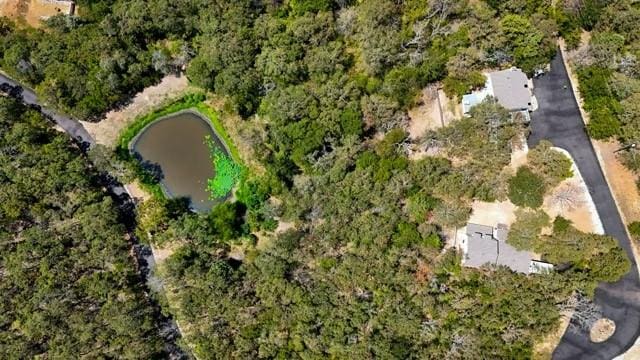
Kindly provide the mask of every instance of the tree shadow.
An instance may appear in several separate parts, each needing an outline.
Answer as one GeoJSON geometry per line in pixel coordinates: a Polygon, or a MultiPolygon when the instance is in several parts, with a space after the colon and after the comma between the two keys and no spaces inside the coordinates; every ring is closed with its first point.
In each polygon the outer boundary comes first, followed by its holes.
{"type": "Polygon", "coordinates": [[[141,174],[144,178],[145,181],[149,181],[154,183],[158,183],[164,179],[164,175],[160,164],[143,159],[139,153],[135,152],[134,151],[133,156],[136,160],[141,174]]]}

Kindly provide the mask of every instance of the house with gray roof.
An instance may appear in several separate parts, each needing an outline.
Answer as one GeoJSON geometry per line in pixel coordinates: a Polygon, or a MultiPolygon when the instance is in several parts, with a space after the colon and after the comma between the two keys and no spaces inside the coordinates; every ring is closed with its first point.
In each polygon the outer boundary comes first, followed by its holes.
{"type": "Polygon", "coordinates": [[[483,89],[464,95],[462,101],[463,113],[467,116],[473,106],[477,105],[483,101],[489,96],[495,97],[499,104],[511,112],[521,112],[528,117],[528,112],[534,110],[534,101],[532,91],[529,81],[525,73],[513,66],[512,68],[485,74],[486,78],[485,86],[483,89]]]}
{"type": "Polygon", "coordinates": [[[468,267],[479,268],[485,265],[505,266],[516,272],[527,274],[534,273],[547,272],[553,270],[553,265],[538,260],[534,260],[534,254],[530,252],[518,250],[506,242],[508,234],[508,227],[503,224],[498,224],[495,228],[491,226],[469,223],[465,229],[466,239],[462,240],[463,259],[462,260],[463,265],[468,267]]]}

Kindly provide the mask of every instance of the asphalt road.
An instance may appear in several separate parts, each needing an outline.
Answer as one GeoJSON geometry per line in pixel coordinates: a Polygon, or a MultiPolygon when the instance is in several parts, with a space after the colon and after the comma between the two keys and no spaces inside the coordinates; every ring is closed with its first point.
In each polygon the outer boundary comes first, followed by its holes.
{"type": "Polygon", "coordinates": [[[543,139],[549,140],[556,146],[567,150],[573,157],[587,185],[603,224],[605,233],[617,239],[620,245],[626,252],[632,264],[630,272],[616,283],[601,283],[596,290],[595,302],[602,307],[603,315],[616,323],[616,331],[606,342],[594,343],[590,341],[588,333],[565,333],[553,354],[553,359],[612,359],[632,346],[640,334],[640,280],[630,242],[607,183],[604,177],[592,145],[585,131],[584,124],[559,50],[551,64],[551,71],[534,81],[534,91],[540,108],[532,113],[531,128],[532,132],[528,140],[529,146],[533,146],[543,139]]]}
{"type": "Polygon", "coordinates": [[[30,89],[24,87],[12,79],[0,73],[0,84],[7,84],[13,87],[20,86],[22,89],[22,100],[25,104],[39,106],[42,113],[47,116],[57,124],[76,140],[82,143],[86,143],[90,146],[95,145],[95,141],[81,124],[76,120],[69,117],[57,113],[45,107],[45,105],[40,103],[35,93],[30,89]]]}

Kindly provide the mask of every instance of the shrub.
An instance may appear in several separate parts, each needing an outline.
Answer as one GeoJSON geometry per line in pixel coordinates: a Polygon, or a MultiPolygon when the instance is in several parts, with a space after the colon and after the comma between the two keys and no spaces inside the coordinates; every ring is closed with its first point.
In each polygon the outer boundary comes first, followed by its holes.
{"type": "Polygon", "coordinates": [[[640,237],[640,221],[634,221],[628,225],[628,229],[630,234],[635,237],[640,237]]]}
{"type": "Polygon", "coordinates": [[[511,245],[520,250],[534,250],[541,232],[544,227],[548,226],[550,220],[548,215],[542,210],[533,211],[529,210],[518,209],[516,212],[516,219],[509,232],[507,242],[511,245]]]}
{"type": "Polygon", "coordinates": [[[486,80],[485,76],[481,73],[477,71],[474,71],[469,73],[467,77],[463,79],[449,76],[443,80],[443,89],[447,96],[451,97],[456,96],[461,97],[465,94],[469,93],[473,89],[481,88],[485,84],[486,80]]]}
{"type": "Polygon", "coordinates": [[[547,187],[551,188],[557,185],[563,180],[571,177],[573,174],[571,170],[572,164],[571,160],[561,152],[552,149],[552,145],[549,141],[543,140],[527,154],[528,162],[529,166],[537,173],[541,175],[544,179],[547,187]]]}
{"type": "Polygon", "coordinates": [[[620,122],[611,111],[608,107],[604,107],[595,109],[590,112],[590,121],[587,127],[588,132],[591,137],[595,139],[606,139],[612,137],[620,132],[620,122]]]}
{"type": "Polygon", "coordinates": [[[543,179],[532,171],[527,167],[520,167],[517,171],[515,176],[509,179],[509,189],[508,196],[513,204],[524,207],[537,208],[541,206],[543,202],[543,198],[545,191],[545,184],[543,179]]]}
{"type": "Polygon", "coordinates": [[[393,236],[393,241],[394,245],[401,248],[406,247],[420,240],[421,240],[421,236],[414,224],[405,222],[400,222],[397,226],[396,232],[393,236]]]}
{"type": "Polygon", "coordinates": [[[556,233],[561,233],[565,232],[571,228],[572,222],[569,220],[561,216],[557,216],[554,220],[553,225],[553,232],[556,233]]]}

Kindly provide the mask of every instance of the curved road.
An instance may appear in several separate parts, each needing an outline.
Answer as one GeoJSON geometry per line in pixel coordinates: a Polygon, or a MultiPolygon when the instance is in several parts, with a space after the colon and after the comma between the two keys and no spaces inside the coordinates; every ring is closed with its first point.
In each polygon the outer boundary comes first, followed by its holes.
{"type": "Polygon", "coordinates": [[[559,50],[551,64],[551,72],[534,80],[534,89],[539,106],[538,110],[532,113],[531,134],[528,140],[529,146],[533,146],[543,139],[549,140],[556,146],[567,150],[573,157],[586,183],[604,227],[605,233],[617,239],[620,245],[626,252],[631,262],[631,269],[622,279],[615,283],[600,283],[595,294],[595,302],[602,307],[603,315],[616,323],[615,333],[604,343],[594,343],[590,341],[588,333],[565,333],[553,354],[553,359],[594,359],[611,360],[631,347],[640,334],[640,279],[629,239],[589,138],[585,131],[584,124],[559,50]]]}

